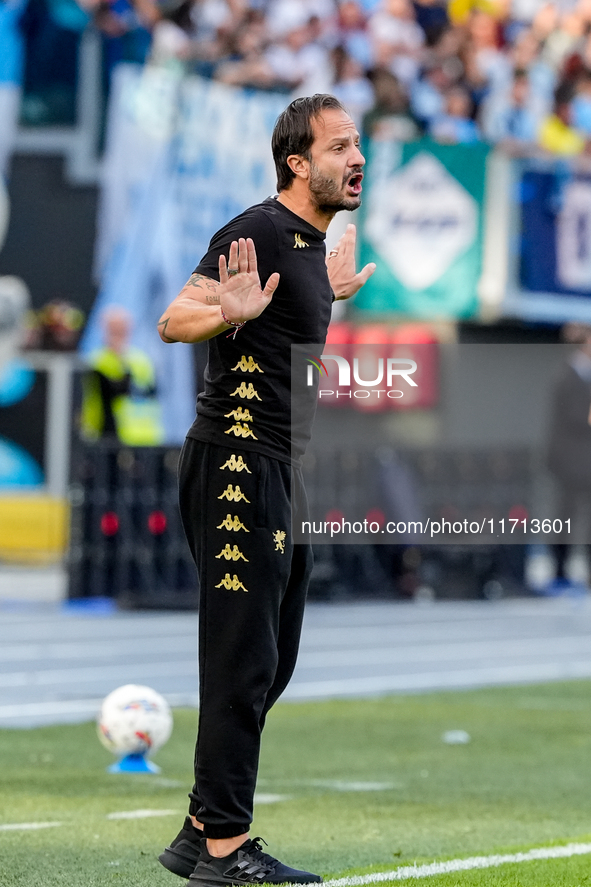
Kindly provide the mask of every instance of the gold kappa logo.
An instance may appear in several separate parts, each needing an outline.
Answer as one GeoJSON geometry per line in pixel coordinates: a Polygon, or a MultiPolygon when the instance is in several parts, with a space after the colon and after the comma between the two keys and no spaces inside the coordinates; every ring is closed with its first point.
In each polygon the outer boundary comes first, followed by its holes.
{"type": "Polygon", "coordinates": [[[238,421],[251,422],[255,420],[248,409],[243,409],[241,406],[236,409],[225,415],[226,419],[227,418],[231,417],[238,421]]]}
{"type": "Polygon", "coordinates": [[[243,381],[237,389],[230,395],[231,397],[238,396],[242,399],[250,399],[255,398],[261,402],[261,399],[254,387],[252,383],[248,383],[248,385],[243,381]]]}
{"type": "Polygon", "coordinates": [[[240,360],[232,369],[232,371],[240,370],[243,372],[248,372],[250,373],[256,371],[263,373],[259,365],[255,362],[253,357],[249,355],[248,359],[245,355],[242,355],[240,360]]]}
{"type": "Polygon", "coordinates": [[[247,593],[249,592],[240,581],[235,573],[231,578],[229,573],[226,573],[223,580],[218,584],[214,587],[218,588],[222,587],[228,590],[236,591],[241,590],[247,593]]]}
{"type": "Polygon", "coordinates": [[[273,534],[273,541],[276,543],[274,551],[280,551],[283,555],[285,552],[285,544],[286,532],[281,530],[276,530],[273,534]]]}
{"type": "Polygon", "coordinates": [[[245,562],[249,562],[242,552],[241,552],[236,544],[231,548],[228,542],[221,551],[216,557],[216,559],[225,558],[226,560],[230,560],[237,561],[241,559],[245,561],[245,562]]]}
{"type": "Polygon", "coordinates": [[[217,529],[225,529],[229,531],[236,531],[243,530],[248,533],[250,532],[241,522],[238,516],[233,517],[228,513],[225,518],[220,525],[217,526],[217,529]]]}
{"type": "Polygon", "coordinates": [[[224,432],[227,434],[235,433],[233,434],[237,437],[241,437],[246,438],[251,437],[256,440],[258,439],[249,426],[245,424],[241,425],[237,423],[224,432]]]}
{"type": "Polygon", "coordinates": [[[238,484],[235,488],[229,483],[227,487],[223,492],[217,499],[226,499],[230,501],[238,502],[243,500],[250,504],[250,502],[242,491],[238,484]]]}
{"type": "Polygon", "coordinates": [[[307,247],[310,245],[302,239],[300,234],[296,232],[295,237],[294,249],[295,248],[302,248],[307,247]]]}
{"type": "Polygon", "coordinates": [[[230,458],[220,467],[220,471],[227,468],[230,470],[240,472],[245,469],[249,474],[252,473],[248,467],[243,459],[242,455],[237,456],[233,453],[230,458]]]}

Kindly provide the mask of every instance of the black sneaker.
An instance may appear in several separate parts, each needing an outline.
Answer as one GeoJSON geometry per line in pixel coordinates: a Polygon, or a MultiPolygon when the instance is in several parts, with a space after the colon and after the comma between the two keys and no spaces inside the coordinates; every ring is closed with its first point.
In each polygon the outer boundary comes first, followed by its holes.
{"type": "Polygon", "coordinates": [[[219,858],[211,856],[204,842],[200,857],[194,872],[190,876],[187,887],[217,887],[221,885],[268,884],[278,884],[289,883],[304,884],[323,881],[320,876],[304,871],[296,870],[285,865],[262,850],[260,837],[248,840],[229,856],[219,858]]]}
{"type": "Polygon", "coordinates": [[[183,827],[177,836],[158,858],[162,865],[171,872],[186,879],[191,875],[200,858],[201,845],[204,838],[203,831],[194,827],[191,819],[189,815],[185,819],[183,827]]]}

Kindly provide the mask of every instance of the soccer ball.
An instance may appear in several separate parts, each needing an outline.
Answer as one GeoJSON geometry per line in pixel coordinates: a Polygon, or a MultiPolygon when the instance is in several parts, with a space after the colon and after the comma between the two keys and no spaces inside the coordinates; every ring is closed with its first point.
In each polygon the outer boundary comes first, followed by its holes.
{"type": "Polygon", "coordinates": [[[149,687],[129,684],[118,688],[104,698],[97,722],[97,729],[100,740],[105,747],[118,756],[135,755],[147,755],[155,751],[166,743],[172,732],[172,717],[168,702],[158,693],[149,687]]]}

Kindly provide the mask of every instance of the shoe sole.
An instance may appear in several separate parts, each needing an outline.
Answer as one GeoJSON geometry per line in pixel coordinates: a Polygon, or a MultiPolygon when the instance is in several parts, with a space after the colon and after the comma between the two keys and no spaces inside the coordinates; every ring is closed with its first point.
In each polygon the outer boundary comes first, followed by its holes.
{"type": "Polygon", "coordinates": [[[319,881],[232,881],[230,880],[216,881],[210,879],[204,880],[200,878],[192,878],[187,882],[187,887],[247,887],[249,884],[262,887],[265,884],[271,884],[276,887],[280,884],[304,884],[323,883],[319,881]]]}
{"type": "Polygon", "coordinates": [[[314,882],[309,880],[287,881],[251,881],[223,878],[218,879],[212,878],[196,878],[191,876],[188,883],[187,887],[247,887],[247,885],[261,885],[269,884],[273,885],[286,884],[300,884],[321,883],[322,880],[314,882]]]}
{"type": "Polygon", "coordinates": [[[176,853],[167,847],[158,857],[159,862],[170,872],[184,879],[188,879],[194,870],[198,860],[193,861],[176,853]]]}

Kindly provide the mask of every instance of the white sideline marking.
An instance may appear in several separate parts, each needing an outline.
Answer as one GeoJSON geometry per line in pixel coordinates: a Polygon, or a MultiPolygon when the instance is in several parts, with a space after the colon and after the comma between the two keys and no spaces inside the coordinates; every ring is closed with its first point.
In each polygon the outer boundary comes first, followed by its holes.
{"type": "Polygon", "coordinates": [[[160,810],[154,809],[139,809],[137,810],[114,812],[106,815],[107,820],[116,820],[139,819],[181,814],[183,812],[179,810],[167,809],[160,810]]]}
{"type": "Polygon", "coordinates": [[[291,799],[290,795],[281,794],[265,793],[261,793],[255,792],[254,797],[254,804],[272,804],[291,799]]]}
{"type": "Polygon", "coordinates": [[[29,823],[0,824],[0,831],[34,830],[55,827],[61,826],[63,822],[32,822],[29,823]]]}
{"type": "Polygon", "coordinates": [[[383,791],[401,787],[392,782],[367,782],[357,781],[325,780],[321,779],[319,780],[312,780],[304,781],[305,784],[332,789],[343,792],[354,792],[383,791]]]}
{"type": "Polygon", "coordinates": [[[488,868],[510,863],[518,863],[536,860],[563,858],[579,855],[591,854],[591,843],[573,843],[563,846],[535,848],[529,851],[512,854],[473,857],[462,859],[455,859],[444,862],[421,865],[404,866],[389,872],[382,872],[325,881],[323,887],[358,887],[369,884],[387,881],[402,880],[413,878],[424,878],[436,875],[467,870],[488,868]]]}

